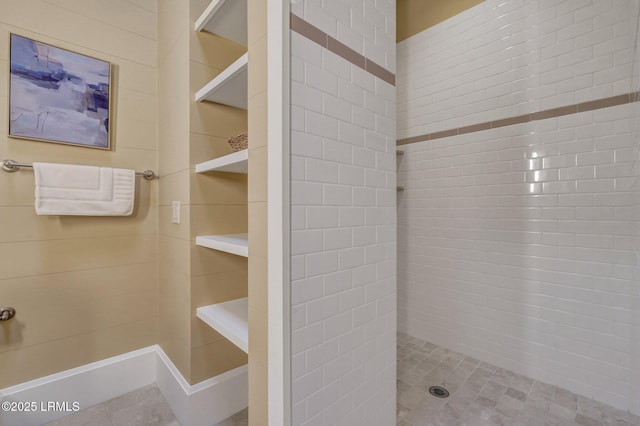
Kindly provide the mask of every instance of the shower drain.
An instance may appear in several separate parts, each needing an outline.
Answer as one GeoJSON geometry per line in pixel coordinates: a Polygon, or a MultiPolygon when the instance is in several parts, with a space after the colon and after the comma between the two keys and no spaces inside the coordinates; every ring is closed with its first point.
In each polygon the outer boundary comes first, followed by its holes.
{"type": "Polygon", "coordinates": [[[449,396],[449,392],[444,388],[439,386],[433,386],[428,389],[428,390],[430,394],[436,397],[441,398],[446,398],[449,396]]]}

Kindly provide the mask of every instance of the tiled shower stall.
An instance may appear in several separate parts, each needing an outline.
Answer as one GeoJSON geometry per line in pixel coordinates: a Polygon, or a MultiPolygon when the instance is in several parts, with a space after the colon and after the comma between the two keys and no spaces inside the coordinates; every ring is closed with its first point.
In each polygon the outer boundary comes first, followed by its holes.
{"type": "Polygon", "coordinates": [[[398,44],[398,145],[405,153],[399,161],[398,183],[406,189],[398,197],[398,330],[535,379],[635,413],[640,413],[640,317],[638,243],[639,200],[638,159],[640,140],[638,130],[638,3],[634,1],[586,0],[551,1],[487,0],[398,44]]]}

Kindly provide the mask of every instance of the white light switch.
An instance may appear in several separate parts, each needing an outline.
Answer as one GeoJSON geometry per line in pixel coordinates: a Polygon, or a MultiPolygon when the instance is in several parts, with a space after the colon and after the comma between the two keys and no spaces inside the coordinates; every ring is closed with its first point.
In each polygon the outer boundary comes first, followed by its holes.
{"type": "Polygon", "coordinates": [[[180,222],[180,211],[181,205],[180,201],[172,201],[172,223],[177,224],[181,223],[180,222]]]}

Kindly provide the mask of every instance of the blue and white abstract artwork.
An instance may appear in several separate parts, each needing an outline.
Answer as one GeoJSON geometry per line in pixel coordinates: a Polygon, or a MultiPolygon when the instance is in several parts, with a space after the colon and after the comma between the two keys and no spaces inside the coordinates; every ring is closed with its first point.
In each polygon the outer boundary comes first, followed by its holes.
{"type": "Polygon", "coordinates": [[[10,74],[10,121],[9,136],[48,141],[105,149],[109,149],[110,63],[19,36],[11,33],[10,74]]]}

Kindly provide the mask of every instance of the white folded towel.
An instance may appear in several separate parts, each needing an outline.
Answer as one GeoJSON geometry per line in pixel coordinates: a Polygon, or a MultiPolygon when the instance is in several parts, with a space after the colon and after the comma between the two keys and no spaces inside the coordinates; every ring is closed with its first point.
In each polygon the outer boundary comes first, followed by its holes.
{"type": "Polygon", "coordinates": [[[133,212],[135,193],[135,174],[133,170],[48,163],[33,163],[36,187],[35,194],[35,207],[37,215],[78,215],[101,216],[128,216],[133,212]]]}

